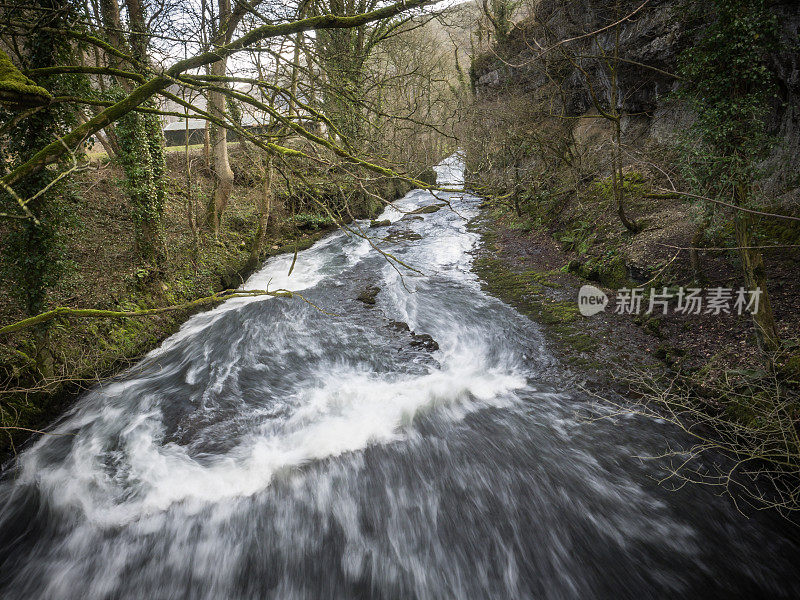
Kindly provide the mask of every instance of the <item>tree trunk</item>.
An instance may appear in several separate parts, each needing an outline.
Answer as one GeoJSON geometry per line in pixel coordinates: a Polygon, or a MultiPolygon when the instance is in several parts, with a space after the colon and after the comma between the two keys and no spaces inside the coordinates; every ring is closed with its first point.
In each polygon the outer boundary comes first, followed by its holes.
{"type": "Polygon", "coordinates": [[[33,328],[33,333],[35,352],[34,358],[36,367],[40,374],[45,379],[52,379],[55,375],[55,362],[53,354],[50,347],[50,328],[49,324],[43,324],[33,328]]]}
{"type": "Polygon", "coordinates": [[[621,133],[620,118],[617,114],[614,124],[615,128],[614,130],[612,156],[612,188],[616,210],[619,218],[621,222],[629,232],[634,233],[638,232],[638,225],[627,217],[624,207],[624,174],[622,169],[621,154],[621,133]]]}
{"type": "MultiPolygon", "coordinates": [[[[163,133],[159,117],[151,114],[131,113],[122,118],[117,124],[125,134],[118,135],[119,157],[125,169],[129,185],[136,239],[136,251],[140,258],[157,266],[163,261],[166,251],[162,222],[166,193],[166,162],[163,133]]],[[[134,57],[133,70],[145,75],[148,61],[148,37],[143,3],[139,0],[128,0],[127,5],[131,33],[128,40],[123,37],[119,0],[101,0],[100,5],[107,36],[112,46],[134,57]]],[[[118,78],[118,83],[126,93],[130,93],[134,86],[127,78],[118,78]]],[[[109,61],[112,66],[128,68],[120,58],[109,55],[109,61]]]]}
{"type": "MultiPolygon", "coordinates": [[[[758,311],[752,314],[755,327],[757,340],[760,348],[769,353],[775,352],[779,346],[779,339],[767,287],[766,274],[762,255],[759,249],[753,248],[752,223],[752,215],[738,210],[735,219],[735,230],[737,245],[739,249],[744,277],[745,287],[750,291],[761,290],[758,311]]],[[[749,193],[746,186],[740,184],[737,188],[737,202],[739,206],[745,205],[749,193]]]]}
{"type": "MultiPolygon", "coordinates": [[[[230,165],[227,142],[227,129],[219,125],[210,123],[212,169],[214,174],[214,193],[207,211],[207,223],[212,227],[215,237],[218,237],[221,218],[229,200],[233,185],[234,176],[230,165]]],[[[216,117],[224,119],[225,111],[225,97],[221,92],[211,91],[209,95],[209,112],[216,117]]],[[[226,60],[220,60],[211,65],[211,75],[224,76],[226,71],[226,60]]]]}
{"type": "Polygon", "coordinates": [[[697,247],[703,237],[703,227],[698,227],[691,241],[690,258],[693,280],[698,283],[702,282],[703,278],[699,254],[697,247]]]}
{"type": "MultiPolygon", "coordinates": [[[[232,189],[234,176],[230,166],[227,142],[227,128],[209,122],[212,170],[214,177],[214,192],[206,212],[206,222],[212,227],[215,237],[218,237],[222,214],[227,206],[232,189]]],[[[213,43],[214,47],[221,46],[230,41],[234,30],[241,17],[241,13],[232,13],[230,0],[218,0],[218,24],[213,43]]],[[[208,97],[208,110],[214,117],[225,120],[226,96],[218,91],[210,91],[208,97]]],[[[210,65],[210,74],[214,76],[226,76],[227,59],[223,58],[210,65]]]]}
{"type": "Polygon", "coordinates": [[[272,180],[273,158],[270,156],[266,158],[266,166],[262,169],[263,182],[261,202],[259,206],[259,220],[257,234],[250,254],[249,261],[251,267],[254,267],[260,259],[265,245],[266,233],[268,228],[271,209],[272,190],[271,189],[272,180]]]}
{"type": "MultiPolygon", "coordinates": [[[[300,51],[303,40],[303,33],[301,32],[296,34],[294,43],[294,47],[292,63],[290,91],[291,95],[288,108],[288,116],[291,120],[295,113],[295,99],[297,95],[298,87],[299,68],[300,56],[300,51]]],[[[299,17],[302,18],[302,11],[299,17]]]]}
{"type": "MultiPolygon", "coordinates": [[[[618,73],[619,63],[620,27],[615,25],[615,39],[613,63],[611,70],[611,111],[614,127],[612,157],[612,183],[617,213],[622,223],[629,232],[634,233],[638,232],[638,225],[627,217],[624,207],[625,196],[621,149],[621,115],[620,110],[618,73]]],[[[615,16],[619,18],[620,7],[618,1],[615,6],[615,16]]]]}
{"type": "Polygon", "coordinates": [[[187,218],[192,233],[193,245],[193,255],[195,262],[199,254],[199,235],[197,223],[194,214],[194,197],[192,189],[192,184],[191,165],[189,149],[190,144],[189,115],[188,108],[185,112],[185,141],[185,155],[186,182],[187,190],[187,218]]]}
{"type": "MultiPolygon", "coordinates": [[[[109,159],[113,158],[116,155],[108,140],[101,131],[96,131],[94,136],[99,142],[107,154],[109,159]]],[[[76,113],[77,117],[81,124],[88,122],[86,116],[82,110],[77,110],[76,113]]]]}
{"type": "Polygon", "coordinates": [[[205,120],[204,129],[204,146],[203,150],[206,167],[209,169],[211,168],[210,139],[210,135],[209,122],[205,120]]]}

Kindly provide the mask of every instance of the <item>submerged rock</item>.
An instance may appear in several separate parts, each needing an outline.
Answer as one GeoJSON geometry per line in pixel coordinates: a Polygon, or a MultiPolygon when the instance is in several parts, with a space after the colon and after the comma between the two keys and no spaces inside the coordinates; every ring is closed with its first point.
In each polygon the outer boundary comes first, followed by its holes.
{"type": "Polygon", "coordinates": [[[448,206],[444,203],[440,203],[442,204],[437,204],[424,206],[411,211],[406,214],[413,215],[435,213],[445,206],[448,206]]]}
{"type": "Polygon", "coordinates": [[[409,345],[414,348],[425,350],[429,352],[433,352],[439,349],[439,346],[432,336],[425,334],[418,334],[411,330],[409,326],[406,322],[398,321],[389,321],[388,326],[389,328],[399,332],[408,334],[411,338],[409,345]]]}
{"type": "Polygon", "coordinates": [[[397,331],[406,332],[410,332],[410,328],[407,323],[398,321],[389,321],[389,327],[397,331]]]}
{"type": "Polygon", "coordinates": [[[428,334],[417,334],[412,332],[412,337],[411,346],[423,349],[430,352],[438,350],[440,345],[428,334]]]}
{"type": "Polygon", "coordinates": [[[413,231],[401,230],[392,232],[383,239],[387,242],[406,241],[416,241],[422,239],[423,236],[413,231]]]}
{"type": "Polygon", "coordinates": [[[380,287],[371,285],[362,290],[359,294],[357,298],[360,301],[368,305],[374,305],[376,302],[376,296],[380,291],[380,287]]]}

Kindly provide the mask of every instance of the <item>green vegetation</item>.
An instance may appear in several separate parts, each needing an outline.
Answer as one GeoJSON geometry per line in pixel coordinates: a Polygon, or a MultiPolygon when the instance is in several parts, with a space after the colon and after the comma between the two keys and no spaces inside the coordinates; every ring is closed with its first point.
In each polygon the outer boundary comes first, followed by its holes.
{"type": "MultiPolygon", "coordinates": [[[[548,268],[559,259],[566,289],[588,281],[607,290],[642,287],[645,311],[649,291],[677,293],[680,287],[761,289],[759,311],[751,316],[680,315],[674,313],[633,318],[637,348],[660,361],[661,383],[633,375],[629,364],[614,373],[654,403],[653,414],[679,405],[685,414],[718,429],[720,445],[697,447],[735,457],[768,457],[779,473],[796,481],[800,474],[795,416],[800,405],[796,350],[800,320],[793,301],[800,294],[797,160],[786,148],[795,138],[778,139],[777,134],[791,131],[798,104],[789,77],[798,45],[796,35],[781,25],[783,6],[761,0],[710,0],[673,11],[643,4],[634,20],[625,18],[623,7],[590,3],[601,17],[590,13],[577,25],[567,3],[551,3],[543,13],[534,10],[506,36],[496,35],[489,50],[472,58],[471,77],[477,99],[470,113],[466,145],[471,187],[488,199],[484,207],[501,234],[490,230],[485,240],[489,248],[497,244],[503,259],[497,264],[476,264],[495,292],[568,341],[575,351],[583,346],[568,317],[542,304],[547,295],[514,259],[515,245],[525,248],[520,264],[557,244],[558,259],[548,254],[548,268]],[[641,61],[640,16],[661,42],[670,39],[654,65],[641,61]],[[531,47],[549,49],[532,57],[531,47]],[[526,235],[542,244],[519,242],[526,235]],[[606,20],[612,9],[620,20],[606,20]]],[[[582,334],[598,340],[607,333],[589,325],[582,334]]],[[[781,509],[794,510],[795,501],[781,504],[781,509]]],[[[629,318],[614,314],[615,324],[629,318]]]]}
{"type": "Polygon", "coordinates": [[[48,91],[23,75],[11,61],[6,53],[0,50],[0,103],[16,108],[31,105],[35,106],[47,103],[53,97],[48,91]]]}
{"type": "MultiPolygon", "coordinates": [[[[258,227],[257,201],[259,186],[235,185],[231,202],[215,242],[208,231],[201,232],[201,243],[195,252],[192,230],[185,225],[185,188],[181,183],[181,162],[172,162],[163,210],[164,252],[158,266],[142,261],[129,262],[138,239],[132,214],[129,187],[118,183],[129,181],[121,165],[108,164],[102,174],[80,173],[69,206],[80,214],[80,220],[61,235],[61,254],[73,257],[71,268],[52,281],[47,289],[47,303],[110,311],[140,311],[182,305],[239,285],[266,256],[302,251],[339,225],[330,215],[317,212],[319,198],[289,196],[287,189],[278,188],[259,263],[251,263],[251,253],[258,227]],[[115,244],[108,244],[108,235],[115,236],[115,244]]],[[[60,317],[47,322],[47,347],[52,358],[50,376],[44,378],[36,358],[41,341],[35,329],[6,335],[0,347],[0,378],[6,387],[20,388],[20,394],[4,394],[0,403],[0,421],[7,430],[2,445],[20,443],[28,434],[27,429],[37,429],[57,415],[77,392],[125,367],[173,333],[192,312],[212,306],[208,302],[193,308],[159,313],[146,318],[81,319],[60,317]]],[[[410,188],[409,184],[376,182],[374,193],[379,200],[352,202],[353,217],[370,218],[384,209],[384,202],[394,200],[410,188]]],[[[18,303],[5,302],[0,306],[3,326],[25,316],[18,303]]],[[[198,203],[212,192],[213,180],[205,175],[192,182],[198,203]]],[[[360,195],[360,188],[343,178],[334,187],[347,198],[360,195]]],[[[235,168],[247,169],[247,156],[240,150],[233,155],[235,168]]]]}
{"type": "Polygon", "coordinates": [[[755,243],[752,213],[740,209],[759,208],[752,189],[759,177],[758,161],[766,157],[775,142],[767,133],[767,123],[771,110],[771,103],[777,93],[775,78],[768,65],[770,54],[778,49],[777,19],[764,0],[714,0],[714,21],[703,29],[698,42],[686,50],[681,57],[681,71],[686,81],[684,92],[697,116],[691,132],[700,140],[686,145],[684,149],[687,178],[693,185],[695,193],[716,200],[726,200],[734,209],[734,214],[727,217],[734,222],[736,243],[747,289],[762,289],[762,309],[753,317],[758,342],[767,352],[775,352],[779,346],[778,334],[772,310],[763,258],[755,243]]]}

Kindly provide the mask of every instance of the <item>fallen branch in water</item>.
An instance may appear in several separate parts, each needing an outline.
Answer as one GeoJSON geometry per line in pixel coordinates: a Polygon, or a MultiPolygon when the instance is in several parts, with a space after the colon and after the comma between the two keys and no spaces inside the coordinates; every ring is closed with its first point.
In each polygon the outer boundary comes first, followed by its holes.
{"type": "Polygon", "coordinates": [[[213,295],[181,304],[155,308],[130,311],[123,311],[61,307],[24,319],[0,328],[0,335],[17,332],[59,318],[120,318],[143,317],[178,311],[211,304],[221,303],[229,299],[265,296],[288,298],[296,297],[323,313],[328,315],[335,316],[321,308],[298,293],[283,289],[273,291],[265,290],[248,290],[244,291],[226,290],[213,295]]]}

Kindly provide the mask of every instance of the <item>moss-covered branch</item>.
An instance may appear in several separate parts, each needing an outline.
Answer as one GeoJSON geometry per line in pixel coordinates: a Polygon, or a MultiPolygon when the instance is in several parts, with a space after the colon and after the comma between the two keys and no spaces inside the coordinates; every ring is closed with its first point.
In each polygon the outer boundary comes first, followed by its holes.
{"type": "MultiPolygon", "coordinates": [[[[115,103],[109,100],[102,100],[94,98],[88,98],[76,96],[65,96],[57,96],[53,98],[52,103],[70,103],[87,105],[92,106],[113,106],[115,103]]],[[[185,118],[186,114],[183,112],[162,110],[155,108],[141,105],[133,109],[133,111],[166,116],[173,116],[181,118],[185,118]]],[[[193,113],[192,118],[204,119],[205,117],[193,113]]]]}
{"type": "Polygon", "coordinates": [[[89,74],[106,75],[129,79],[142,83],[146,83],[146,78],[142,75],[138,73],[110,67],[96,67],[77,65],[63,65],[33,69],[26,71],[26,75],[33,77],[41,77],[62,74],[89,74]]]}
{"type": "Polygon", "coordinates": [[[264,296],[291,298],[296,296],[311,304],[311,303],[300,295],[290,291],[281,289],[273,291],[265,290],[252,290],[244,291],[226,290],[217,294],[181,304],[155,308],[130,311],[121,311],[97,309],[87,309],[60,307],[42,313],[16,322],[0,328],[0,335],[14,333],[60,318],[122,318],[145,317],[217,304],[233,298],[242,298],[264,296]]]}
{"type": "Polygon", "coordinates": [[[52,97],[47,90],[37,85],[16,68],[6,53],[0,50],[0,102],[14,109],[25,108],[47,104],[52,97]]]}

